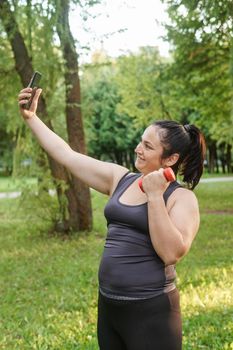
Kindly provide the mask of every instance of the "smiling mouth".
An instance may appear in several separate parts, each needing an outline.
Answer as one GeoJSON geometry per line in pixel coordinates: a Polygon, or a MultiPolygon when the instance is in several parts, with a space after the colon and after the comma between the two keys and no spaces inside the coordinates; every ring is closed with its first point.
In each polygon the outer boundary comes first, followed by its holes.
{"type": "Polygon", "coordinates": [[[137,159],[144,161],[145,159],[141,157],[138,155],[137,154],[137,159]]]}

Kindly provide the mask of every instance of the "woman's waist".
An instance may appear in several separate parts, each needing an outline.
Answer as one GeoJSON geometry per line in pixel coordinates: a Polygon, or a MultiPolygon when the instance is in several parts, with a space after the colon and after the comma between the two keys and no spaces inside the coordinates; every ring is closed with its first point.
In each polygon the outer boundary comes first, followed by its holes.
{"type": "Polygon", "coordinates": [[[174,282],[176,278],[176,273],[174,265],[165,268],[165,265],[159,261],[157,261],[151,257],[141,257],[137,256],[133,257],[107,256],[103,254],[99,269],[99,283],[101,288],[107,293],[115,295],[122,295],[134,297],[146,297],[159,294],[174,287],[174,282]]]}
{"type": "Polygon", "coordinates": [[[168,286],[174,287],[173,283],[175,279],[176,275],[174,266],[166,267],[163,261],[157,254],[153,247],[149,235],[145,235],[134,229],[128,227],[126,229],[120,225],[111,225],[109,228],[99,270],[99,280],[100,286],[105,292],[110,293],[136,297],[134,296],[146,297],[162,293],[168,286]]]}
{"type": "Polygon", "coordinates": [[[124,278],[129,281],[133,279],[137,282],[138,281],[142,280],[146,281],[146,283],[151,281],[156,282],[156,281],[173,280],[176,276],[175,265],[165,266],[164,262],[160,258],[155,255],[145,255],[141,254],[121,252],[117,250],[109,251],[105,249],[102,255],[99,270],[107,276],[115,279],[119,279],[124,278]]]}

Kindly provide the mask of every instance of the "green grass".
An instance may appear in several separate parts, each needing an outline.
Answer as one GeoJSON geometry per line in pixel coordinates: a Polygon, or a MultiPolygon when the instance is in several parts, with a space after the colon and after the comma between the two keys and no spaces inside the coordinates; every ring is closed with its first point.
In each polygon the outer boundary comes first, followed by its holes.
{"type": "Polygon", "coordinates": [[[188,255],[177,265],[178,283],[180,291],[183,314],[184,344],[184,349],[211,349],[216,350],[233,349],[232,335],[233,331],[233,258],[232,254],[233,238],[232,234],[233,222],[233,201],[232,197],[233,189],[233,183],[216,183],[200,184],[196,190],[196,194],[199,200],[201,215],[201,224],[199,232],[188,255]]]}
{"type": "Polygon", "coordinates": [[[195,191],[199,199],[199,204],[201,213],[205,212],[209,212],[210,210],[223,211],[230,212],[228,211],[233,211],[233,200],[232,196],[233,190],[233,181],[231,182],[220,182],[200,183],[197,187],[195,191]]]}
{"type": "MultiPolygon", "coordinates": [[[[0,242],[1,246],[0,265],[0,349],[17,350],[98,350],[96,337],[97,293],[98,286],[97,275],[99,262],[103,248],[106,227],[102,212],[106,197],[93,193],[94,227],[93,232],[76,235],[69,239],[64,239],[48,235],[49,221],[38,219],[39,209],[30,208],[30,204],[23,206],[19,199],[8,199],[0,200],[0,242]]],[[[183,318],[184,350],[212,349],[217,350],[232,350],[233,318],[233,261],[232,254],[233,238],[232,234],[233,216],[228,209],[233,209],[233,183],[218,183],[200,184],[196,191],[199,200],[201,213],[201,227],[190,252],[177,266],[177,282],[180,292],[183,318]],[[216,214],[209,213],[209,210],[215,210],[216,214]]]]}

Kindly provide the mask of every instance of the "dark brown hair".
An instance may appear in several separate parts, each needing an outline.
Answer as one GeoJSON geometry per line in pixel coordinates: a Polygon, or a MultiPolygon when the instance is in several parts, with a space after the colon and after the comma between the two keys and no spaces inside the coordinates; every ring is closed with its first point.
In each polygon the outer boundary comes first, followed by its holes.
{"type": "Polygon", "coordinates": [[[172,166],[173,171],[177,174],[183,176],[182,182],[187,183],[188,188],[193,190],[198,183],[200,179],[203,172],[203,165],[205,157],[206,150],[205,141],[204,137],[200,130],[194,125],[190,124],[183,125],[179,123],[174,121],[163,120],[161,121],[156,121],[151,125],[153,125],[159,128],[159,133],[160,141],[162,145],[163,149],[162,160],[170,156],[175,153],[179,153],[179,158],[177,162],[172,166]]]}

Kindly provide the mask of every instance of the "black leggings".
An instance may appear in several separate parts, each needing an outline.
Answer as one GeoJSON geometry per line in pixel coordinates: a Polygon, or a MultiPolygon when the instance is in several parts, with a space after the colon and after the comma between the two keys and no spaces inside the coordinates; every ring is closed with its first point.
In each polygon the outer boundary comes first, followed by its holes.
{"type": "Polygon", "coordinates": [[[179,298],[179,291],[176,289],[168,293],[148,299],[142,300],[133,300],[127,301],[110,299],[99,293],[98,312],[98,339],[100,350],[182,350],[182,329],[180,309],[179,298]]]}

